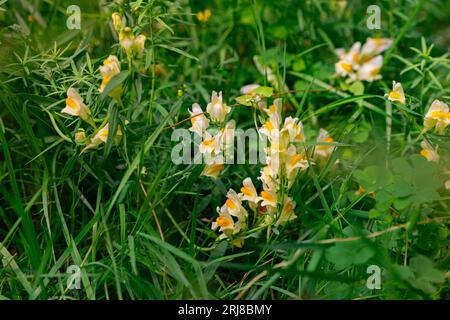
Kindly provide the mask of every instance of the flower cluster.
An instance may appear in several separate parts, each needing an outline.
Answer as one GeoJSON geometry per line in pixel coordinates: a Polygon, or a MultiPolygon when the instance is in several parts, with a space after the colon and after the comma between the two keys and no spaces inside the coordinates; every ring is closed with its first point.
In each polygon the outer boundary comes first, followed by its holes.
{"type": "MultiPolygon", "coordinates": [[[[67,97],[65,101],[65,107],[60,111],[71,116],[77,116],[92,126],[94,130],[92,134],[87,138],[86,132],[83,128],[78,129],[74,135],[74,141],[78,144],[84,146],[82,152],[99,147],[102,143],[106,143],[110,134],[110,127],[108,115],[103,119],[94,120],[92,116],[89,107],[85,104],[83,99],[75,88],[69,88],[67,92],[67,97]],[[95,122],[97,121],[102,122],[98,128],[95,122]]],[[[131,59],[134,57],[140,58],[143,56],[146,37],[142,34],[135,37],[130,27],[126,27],[121,16],[117,13],[112,13],[112,23],[119,36],[120,44],[127,54],[129,62],[129,67],[131,67],[131,59]]],[[[112,79],[121,72],[121,63],[117,56],[111,54],[103,61],[103,65],[99,69],[102,79],[98,90],[100,94],[106,93],[105,89],[112,79]]],[[[114,88],[108,89],[107,95],[113,98],[119,105],[123,107],[121,96],[123,91],[121,84],[114,88]]],[[[122,135],[122,127],[117,124],[111,140],[116,144],[120,142],[122,135]]]]}
{"type": "MultiPolygon", "coordinates": [[[[219,229],[221,233],[219,239],[228,238],[232,244],[239,247],[243,245],[245,237],[245,232],[248,228],[249,213],[242,204],[246,202],[253,213],[252,227],[260,228],[267,227],[274,228],[287,223],[297,218],[295,211],[296,203],[289,194],[292,187],[299,173],[306,170],[312,162],[307,156],[303,124],[296,118],[288,117],[283,120],[282,114],[283,100],[278,98],[267,108],[266,98],[254,102],[254,107],[263,110],[265,120],[259,130],[261,134],[267,137],[269,144],[264,150],[266,155],[265,165],[261,170],[258,178],[261,182],[261,190],[259,194],[250,176],[244,179],[239,194],[231,188],[227,194],[227,199],[222,207],[217,208],[218,216],[212,225],[212,230],[219,229]]],[[[320,129],[314,155],[323,158],[329,158],[335,147],[330,144],[333,140],[325,129],[320,129]]],[[[251,89],[259,86],[254,86],[243,88],[242,93],[251,94],[251,89]]]]}
{"type": "Polygon", "coordinates": [[[347,53],[344,49],[336,49],[336,53],[340,60],[335,65],[335,69],[337,74],[342,77],[348,77],[348,81],[352,82],[357,80],[370,82],[376,80],[381,79],[380,70],[383,63],[383,57],[379,54],[386,50],[392,45],[392,39],[376,38],[368,38],[364,45],[362,47],[360,42],[355,43],[347,53]]]}
{"type": "Polygon", "coordinates": [[[232,120],[225,123],[226,116],[232,109],[223,101],[222,92],[212,91],[211,101],[207,105],[205,114],[198,103],[194,103],[189,111],[190,115],[191,127],[188,129],[203,138],[199,146],[199,151],[205,159],[206,165],[201,175],[212,177],[217,177],[222,169],[224,162],[224,153],[230,152],[230,149],[233,144],[235,124],[236,123],[232,120]],[[214,124],[214,128],[210,128],[210,123],[214,124]]]}

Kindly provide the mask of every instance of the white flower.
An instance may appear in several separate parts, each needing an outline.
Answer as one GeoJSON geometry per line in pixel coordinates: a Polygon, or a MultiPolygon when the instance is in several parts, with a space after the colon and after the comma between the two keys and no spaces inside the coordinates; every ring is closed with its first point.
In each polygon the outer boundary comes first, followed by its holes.
{"type": "MultiPolygon", "coordinates": [[[[325,158],[326,158],[330,157],[333,152],[335,148],[335,146],[329,145],[316,145],[315,148],[314,153],[319,156],[325,158]]],[[[318,143],[323,143],[323,142],[327,143],[331,143],[334,141],[332,137],[330,137],[328,131],[324,130],[326,129],[321,128],[318,135],[317,140],[318,143]]]]}
{"type": "Polygon", "coordinates": [[[401,83],[393,81],[393,88],[391,92],[386,96],[388,96],[388,100],[393,101],[397,101],[401,103],[401,104],[405,104],[405,96],[401,83]]]}
{"type": "Polygon", "coordinates": [[[192,106],[192,111],[188,110],[190,114],[190,119],[192,126],[188,129],[191,131],[196,133],[200,136],[202,136],[205,131],[209,126],[209,121],[203,113],[203,112],[199,104],[195,103],[192,106]]]}
{"type": "Polygon", "coordinates": [[[444,183],[446,189],[449,190],[450,190],[450,180],[445,181],[445,185],[444,183]]]}
{"type": "Polygon", "coordinates": [[[433,101],[433,102],[425,116],[424,123],[424,129],[427,130],[432,129],[434,126],[436,131],[439,134],[443,134],[445,129],[450,123],[450,116],[449,109],[448,105],[437,99],[433,101]]]}
{"type": "Polygon", "coordinates": [[[207,111],[209,114],[212,120],[216,122],[221,123],[225,120],[226,115],[230,112],[231,108],[227,106],[224,102],[223,104],[222,91],[221,93],[220,91],[218,96],[216,91],[213,91],[212,94],[211,98],[211,102],[207,104],[207,111]]]}
{"type": "Polygon", "coordinates": [[[242,199],[253,203],[258,203],[260,199],[259,198],[256,190],[250,177],[248,177],[243,180],[243,185],[240,190],[242,192],[239,194],[242,199]]]}
{"type": "Polygon", "coordinates": [[[429,161],[435,162],[439,162],[440,157],[436,150],[426,141],[425,140],[420,143],[422,150],[420,151],[420,155],[421,155],[427,159],[429,161]]]}
{"type": "Polygon", "coordinates": [[[379,73],[382,66],[383,61],[383,57],[380,55],[373,58],[361,66],[357,72],[356,79],[362,81],[367,81],[371,82],[375,80],[381,79],[381,75],[379,73]]]}
{"type": "Polygon", "coordinates": [[[84,104],[83,99],[78,93],[76,89],[70,88],[67,92],[66,104],[65,108],[62,109],[61,112],[64,113],[74,116],[78,116],[82,119],[86,121],[90,118],[89,114],[90,112],[87,106],[84,104]]]}

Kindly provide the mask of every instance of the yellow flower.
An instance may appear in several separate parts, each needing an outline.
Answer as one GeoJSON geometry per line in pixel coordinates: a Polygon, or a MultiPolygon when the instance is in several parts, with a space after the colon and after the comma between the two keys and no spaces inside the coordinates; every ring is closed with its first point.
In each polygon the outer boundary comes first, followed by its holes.
{"type": "Polygon", "coordinates": [[[211,98],[211,102],[207,104],[207,109],[206,109],[212,120],[216,122],[221,123],[225,120],[226,115],[231,111],[231,108],[227,106],[224,102],[223,104],[222,91],[221,93],[220,91],[218,96],[216,91],[213,91],[212,94],[211,98]]]}
{"type": "Polygon", "coordinates": [[[436,150],[427,142],[425,140],[421,142],[422,151],[421,149],[420,154],[421,155],[427,159],[429,161],[435,162],[439,162],[440,157],[436,150]]]}
{"type": "Polygon", "coordinates": [[[391,92],[386,96],[388,96],[388,100],[393,101],[397,101],[402,104],[405,104],[405,96],[401,83],[393,81],[393,88],[391,92]]]}
{"type": "Polygon", "coordinates": [[[127,55],[131,55],[132,48],[134,43],[134,39],[135,39],[132,31],[130,27],[125,27],[119,34],[119,40],[120,44],[127,54],[127,55]]]}
{"type": "MultiPolygon", "coordinates": [[[[335,148],[335,146],[329,145],[316,145],[314,152],[317,155],[321,157],[326,158],[330,157],[333,152],[335,148]]],[[[334,141],[332,137],[330,137],[328,131],[324,130],[326,129],[321,128],[318,135],[317,142],[320,143],[324,142],[327,143],[331,143],[334,141]]]]}
{"type": "Polygon", "coordinates": [[[240,196],[243,200],[248,201],[254,203],[258,203],[260,199],[259,198],[256,190],[250,177],[248,177],[243,180],[243,185],[240,190],[241,191],[240,196]]]}
{"type": "MultiPolygon", "coordinates": [[[[111,79],[116,75],[120,73],[120,64],[117,57],[113,55],[110,55],[105,61],[104,59],[103,65],[99,68],[102,76],[103,77],[102,82],[99,89],[99,92],[102,93],[104,89],[111,79]]],[[[122,89],[118,88],[114,90],[120,90],[122,89]]]]}
{"type": "Polygon", "coordinates": [[[140,58],[142,57],[144,52],[145,46],[146,36],[141,34],[136,37],[133,42],[132,51],[140,58]]]}
{"type": "Polygon", "coordinates": [[[202,136],[205,131],[209,126],[209,121],[203,113],[203,112],[199,104],[195,103],[192,106],[192,111],[188,110],[190,114],[190,119],[192,126],[188,129],[191,131],[196,133],[200,136],[202,136]]]}
{"type": "Polygon", "coordinates": [[[436,131],[439,134],[443,134],[446,128],[450,123],[450,116],[449,109],[448,105],[436,99],[433,102],[425,116],[424,123],[424,129],[427,130],[432,129],[434,126],[436,131]]]}
{"type": "Polygon", "coordinates": [[[112,20],[114,28],[118,33],[122,28],[122,18],[119,13],[116,12],[112,14],[112,20]]]}
{"type": "Polygon", "coordinates": [[[294,211],[296,204],[290,197],[286,197],[284,200],[283,207],[280,215],[276,223],[275,224],[276,226],[280,225],[284,225],[288,222],[293,220],[297,218],[297,217],[294,212],[294,211]]]}
{"type": "Polygon", "coordinates": [[[205,167],[202,172],[201,175],[210,177],[214,178],[218,177],[218,176],[221,171],[223,167],[223,162],[217,161],[210,164],[206,164],[205,167]]]}
{"type": "Polygon", "coordinates": [[[72,88],[70,88],[67,92],[67,97],[65,101],[66,105],[60,112],[65,113],[74,116],[78,116],[85,121],[90,122],[90,112],[87,106],[84,104],[83,99],[78,93],[76,89],[72,88]]]}
{"type": "Polygon", "coordinates": [[[211,16],[211,11],[210,9],[206,9],[203,11],[198,12],[196,16],[199,21],[204,23],[208,21],[211,16]]]}
{"type": "Polygon", "coordinates": [[[74,136],[75,142],[82,144],[85,141],[86,137],[84,129],[79,129],[75,134],[74,136]]]}

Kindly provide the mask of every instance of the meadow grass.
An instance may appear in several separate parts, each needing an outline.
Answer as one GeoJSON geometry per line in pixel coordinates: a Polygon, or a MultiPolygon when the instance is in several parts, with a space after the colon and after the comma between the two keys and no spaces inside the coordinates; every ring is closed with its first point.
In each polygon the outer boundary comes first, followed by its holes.
{"type": "Polygon", "coordinates": [[[444,299],[449,297],[450,260],[448,234],[450,197],[444,182],[450,181],[450,132],[424,131],[424,117],[435,98],[450,103],[449,17],[450,2],[414,0],[380,1],[381,29],[369,30],[366,25],[368,1],[245,1],[235,0],[195,1],[76,1],[81,10],[81,30],[67,28],[69,0],[0,1],[0,299],[444,299]],[[247,176],[260,186],[258,178],[262,165],[247,164],[225,165],[217,179],[201,175],[205,165],[175,165],[171,158],[173,130],[190,126],[188,109],[197,101],[204,111],[213,90],[222,91],[226,103],[233,106],[230,116],[240,129],[254,128],[263,119],[257,108],[236,103],[241,87],[252,82],[275,89],[267,98],[283,98],[283,116],[299,117],[305,128],[308,169],[299,173],[288,193],[295,202],[296,219],[282,226],[264,225],[247,231],[243,247],[218,239],[218,232],[210,228],[231,187],[238,191],[247,176]],[[364,43],[368,37],[392,38],[392,44],[383,54],[382,80],[349,82],[335,74],[336,48],[348,49],[357,41],[364,43]],[[73,135],[80,129],[97,132],[79,118],[63,114],[67,90],[75,86],[89,108],[97,130],[107,122],[111,133],[122,129],[121,143],[116,144],[112,133],[98,149],[84,151],[73,135]],[[115,11],[138,33],[146,36],[144,56],[129,58],[110,19],[115,11]],[[101,64],[110,54],[119,57],[121,70],[99,94],[101,64]],[[312,158],[319,144],[314,139],[323,127],[334,137],[334,152],[326,159],[312,158]],[[406,94],[406,105],[387,100],[393,80],[401,83],[406,94]],[[437,147],[440,161],[428,161],[420,155],[422,139],[437,147]],[[366,286],[370,265],[376,265],[382,270],[380,290],[366,286]],[[71,264],[80,268],[80,289],[71,289],[67,284],[71,264]],[[256,54],[266,68],[260,73],[253,60],[256,54]],[[210,8],[211,16],[204,20],[196,14],[210,8]],[[121,99],[112,98],[114,90],[122,87],[121,99]],[[276,80],[270,82],[268,65],[276,80]]]}

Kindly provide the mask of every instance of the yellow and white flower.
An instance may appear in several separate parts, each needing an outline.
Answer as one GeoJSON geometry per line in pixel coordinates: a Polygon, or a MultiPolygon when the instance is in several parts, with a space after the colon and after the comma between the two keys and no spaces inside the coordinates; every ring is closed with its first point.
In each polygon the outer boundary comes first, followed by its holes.
{"type": "Polygon", "coordinates": [[[223,101],[222,94],[220,91],[218,96],[216,91],[213,91],[212,94],[211,98],[211,102],[207,104],[207,111],[213,121],[220,123],[222,123],[225,119],[226,115],[231,111],[231,108],[227,106],[226,105],[223,101]]]}
{"type": "Polygon", "coordinates": [[[240,190],[241,191],[240,196],[242,200],[248,201],[252,203],[258,203],[260,199],[259,198],[256,190],[250,177],[248,177],[243,180],[243,185],[240,190]]]}
{"type": "Polygon", "coordinates": [[[209,126],[209,121],[205,115],[204,114],[202,109],[198,103],[194,103],[192,106],[192,110],[188,110],[190,115],[190,119],[192,126],[188,129],[192,132],[194,132],[200,136],[204,136],[203,135],[205,131],[209,126]]]}
{"type": "Polygon", "coordinates": [[[376,38],[368,38],[366,42],[362,47],[360,42],[356,42],[348,52],[343,49],[336,49],[336,53],[340,60],[335,64],[336,74],[342,77],[349,77],[349,82],[358,80],[365,81],[373,81],[381,78],[379,72],[381,68],[383,60],[382,56],[379,54],[387,49],[392,45],[392,39],[376,38]]]}
{"type": "Polygon", "coordinates": [[[65,101],[66,105],[60,112],[65,113],[74,116],[78,116],[85,121],[90,122],[90,111],[88,107],[84,104],[83,99],[78,93],[76,89],[72,88],[69,88],[67,92],[67,97],[65,101]]]}
{"type": "Polygon", "coordinates": [[[287,130],[289,134],[289,138],[291,143],[300,143],[305,141],[304,131],[303,129],[303,125],[297,118],[287,117],[285,120],[284,125],[282,130],[287,130]]]}
{"type": "MultiPolygon", "coordinates": [[[[335,148],[335,146],[329,145],[319,145],[319,144],[315,146],[315,148],[314,153],[319,156],[325,158],[329,158],[333,152],[335,148]]],[[[317,143],[331,143],[334,141],[333,139],[325,129],[321,128],[319,132],[319,134],[317,138],[317,143]]]]}
{"type": "Polygon", "coordinates": [[[221,149],[220,140],[221,142],[221,132],[219,131],[216,135],[212,135],[207,131],[206,131],[203,136],[203,141],[200,143],[199,148],[199,152],[203,154],[210,155],[217,155],[220,153],[221,149]]]}
{"type": "Polygon", "coordinates": [[[225,205],[220,208],[217,208],[219,215],[216,220],[212,224],[211,228],[215,231],[219,227],[219,231],[223,233],[220,237],[221,238],[231,237],[234,234],[238,233],[241,229],[239,222],[235,223],[231,214],[229,213],[228,209],[229,208],[225,205]]]}
{"type": "Polygon", "coordinates": [[[286,172],[288,179],[288,187],[290,187],[295,180],[299,170],[306,170],[309,166],[308,162],[305,156],[305,155],[297,153],[296,147],[294,146],[290,146],[287,151],[286,154],[286,172]]]}
{"type": "Polygon", "coordinates": [[[225,203],[225,207],[226,205],[229,213],[233,216],[237,217],[242,224],[245,220],[247,216],[247,212],[243,206],[238,194],[232,189],[230,189],[227,194],[227,199],[225,203]]]}
{"type": "Polygon", "coordinates": [[[267,165],[261,170],[259,179],[261,180],[263,184],[263,188],[266,190],[276,190],[278,186],[278,171],[274,171],[272,167],[272,166],[269,165],[271,164],[267,165]]]}
{"type": "Polygon", "coordinates": [[[106,59],[104,60],[103,64],[99,69],[101,74],[103,78],[101,85],[98,92],[102,93],[104,89],[111,79],[116,75],[120,73],[120,65],[119,61],[116,56],[112,55],[111,55],[106,59]]]}
{"type": "Polygon", "coordinates": [[[397,101],[402,104],[405,104],[405,96],[404,91],[400,82],[397,82],[393,81],[393,87],[392,91],[388,94],[387,93],[388,100],[393,101],[397,101]]]}
{"type": "Polygon", "coordinates": [[[280,225],[284,225],[288,222],[296,219],[297,217],[294,212],[294,211],[296,204],[290,197],[285,197],[282,210],[280,215],[276,223],[275,224],[276,226],[280,225]]]}
{"type": "Polygon", "coordinates": [[[262,200],[261,205],[262,206],[267,207],[276,208],[277,204],[277,195],[275,191],[271,190],[262,190],[260,194],[260,199],[262,200]]]}
{"type": "Polygon", "coordinates": [[[268,81],[273,84],[277,82],[277,79],[275,74],[273,70],[266,66],[264,66],[260,63],[259,58],[260,57],[255,55],[253,58],[255,65],[257,69],[260,73],[261,74],[266,76],[268,81]]]}
{"type": "Polygon", "coordinates": [[[206,164],[205,167],[202,172],[201,175],[206,176],[213,178],[217,178],[221,171],[223,167],[223,162],[219,161],[214,161],[214,162],[210,164],[206,164]]]}
{"type": "Polygon", "coordinates": [[[422,150],[420,151],[420,155],[421,155],[427,159],[428,161],[435,162],[439,162],[440,157],[436,150],[426,141],[425,140],[420,143],[422,150]]]}
{"type": "Polygon", "coordinates": [[[362,81],[366,81],[371,82],[375,80],[381,79],[381,75],[379,74],[382,66],[383,61],[383,57],[380,55],[373,58],[367,62],[362,65],[358,70],[357,72],[356,79],[362,81]]]}
{"type": "Polygon", "coordinates": [[[443,134],[446,128],[450,123],[450,116],[449,109],[448,105],[441,101],[437,99],[433,101],[433,102],[425,116],[424,123],[424,129],[427,130],[434,128],[438,134],[443,134]]]}
{"type": "MultiPolygon", "coordinates": [[[[85,151],[86,149],[97,148],[101,143],[106,143],[109,133],[109,124],[107,123],[106,125],[97,132],[91,140],[89,144],[85,147],[85,151]]],[[[122,130],[120,126],[118,126],[117,129],[116,134],[114,138],[114,144],[118,144],[119,143],[122,136],[122,130]]]]}
{"type": "Polygon", "coordinates": [[[384,38],[368,38],[366,42],[363,46],[361,50],[361,59],[365,62],[369,61],[371,58],[390,48],[393,42],[392,39],[384,38]]]}

